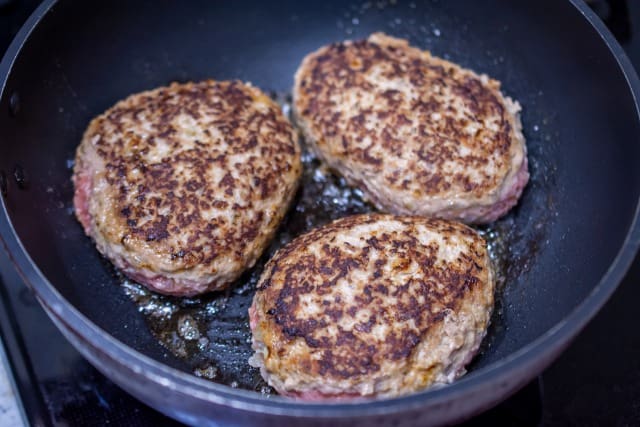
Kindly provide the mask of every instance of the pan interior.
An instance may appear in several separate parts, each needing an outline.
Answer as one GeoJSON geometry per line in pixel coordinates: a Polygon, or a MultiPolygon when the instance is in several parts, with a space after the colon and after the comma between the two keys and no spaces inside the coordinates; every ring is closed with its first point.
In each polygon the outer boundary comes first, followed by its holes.
{"type": "MultiPolygon", "coordinates": [[[[167,0],[130,2],[62,2],[53,7],[28,40],[17,59],[0,100],[0,168],[10,179],[5,204],[13,224],[30,256],[54,287],[76,308],[112,336],[144,354],[171,366],[234,386],[269,392],[246,363],[249,350],[246,314],[257,272],[247,274],[231,292],[187,300],[155,297],[134,284],[125,283],[85,237],[72,212],[71,159],[89,120],[126,95],[176,81],[235,78],[251,82],[286,103],[295,70],[303,56],[324,44],[338,40],[363,38],[376,30],[409,39],[412,44],[502,81],[504,92],[521,102],[532,177],[518,207],[504,219],[483,230],[490,240],[505,283],[487,339],[470,373],[499,361],[541,336],[581,303],[599,282],[618,252],[631,225],[640,189],[640,178],[635,163],[639,157],[637,112],[625,78],[597,33],[568,2],[549,0],[516,4],[501,1],[399,2],[250,2],[191,2],[179,5],[167,0]],[[171,314],[158,319],[158,310],[171,314]]],[[[314,159],[309,158],[305,186],[270,252],[298,233],[336,217],[369,209],[360,198],[335,177],[313,178],[314,159]],[[306,190],[317,206],[304,212],[306,190]]]]}

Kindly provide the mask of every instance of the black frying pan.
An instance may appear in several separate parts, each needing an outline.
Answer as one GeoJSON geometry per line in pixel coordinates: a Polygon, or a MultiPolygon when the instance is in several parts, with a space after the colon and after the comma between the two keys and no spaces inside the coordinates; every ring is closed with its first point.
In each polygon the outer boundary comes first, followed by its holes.
{"type": "MultiPolygon", "coordinates": [[[[580,0],[396,2],[245,2],[180,2],[170,1],[96,2],[48,0],[29,18],[0,65],[0,185],[3,194],[0,236],[15,265],[59,328],[98,369],[138,398],[161,411],[187,423],[371,425],[375,423],[436,424],[461,420],[494,404],[522,386],[555,358],[610,296],[632,260],[640,240],[637,211],[640,189],[640,127],[637,98],[640,86],[634,71],[611,35],[580,0]],[[380,30],[409,39],[412,43],[503,81],[503,91],[522,102],[524,130],[528,142],[532,179],[518,207],[504,219],[484,230],[492,245],[505,282],[489,334],[468,375],[452,385],[397,399],[350,404],[303,404],[251,390],[263,387],[246,364],[246,305],[251,298],[253,274],[245,276],[235,291],[193,300],[156,299],[133,285],[122,287],[122,278],[99,256],[70,212],[72,189],[68,164],[89,120],[126,95],[179,80],[197,80],[207,78],[248,80],[285,100],[295,70],[304,55],[326,43],[347,38],[361,38],[380,30]],[[154,323],[138,308],[170,304],[180,312],[198,316],[202,307],[213,307],[209,318],[201,319],[212,348],[198,354],[189,344],[183,352],[159,344],[159,334],[179,325],[154,323]],[[218,373],[201,370],[209,357],[218,373]],[[213,381],[193,376],[197,369],[213,381]]],[[[323,197],[317,199],[327,215],[316,215],[316,223],[366,207],[354,199],[344,206],[331,207],[323,197]]],[[[278,237],[283,241],[309,226],[293,213],[278,237]]],[[[338,180],[326,184],[345,190],[338,180]]]]}

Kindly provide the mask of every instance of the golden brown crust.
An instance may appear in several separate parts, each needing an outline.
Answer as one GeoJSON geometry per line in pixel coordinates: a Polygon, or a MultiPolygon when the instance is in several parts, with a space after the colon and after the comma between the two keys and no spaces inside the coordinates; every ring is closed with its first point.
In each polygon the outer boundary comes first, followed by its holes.
{"type": "MultiPolygon", "coordinates": [[[[465,220],[464,209],[491,206],[505,197],[525,159],[525,149],[518,116],[519,106],[501,95],[499,82],[409,46],[406,41],[377,33],[365,40],[330,44],[307,56],[297,72],[294,90],[294,111],[307,139],[317,153],[333,168],[344,175],[352,185],[358,185],[379,208],[397,213],[429,215],[465,220]]],[[[485,216],[484,212],[468,216],[485,216]]]]}
{"type": "Polygon", "coordinates": [[[299,237],[282,249],[270,260],[260,280],[254,302],[252,318],[255,346],[266,376],[283,393],[318,391],[329,395],[346,393],[396,395],[455,378],[465,361],[450,358],[451,353],[462,348],[461,355],[472,354],[484,333],[493,302],[493,278],[484,241],[475,231],[459,223],[419,217],[396,217],[389,215],[369,214],[344,218],[299,237]],[[473,336],[472,342],[443,345],[446,335],[473,336]],[[425,357],[415,360],[415,355],[423,350],[426,342],[435,361],[425,357]],[[444,327],[455,316],[459,330],[453,332],[450,326],[444,327]]]}
{"type": "Polygon", "coordinates": [[[204,290],[218,289],[225,286],[247,267],[253,264],[264,248],[284,214],[294,193],[301,170],[300,153],[295,132],[276,104],[256,88],[238,81],[209,81],[173,85],[134,95],[118,103],[90,123],[77,154],[76,174],[90,170],[93,190],[89,205],[92,220],[91,232],[101,250],[109,257],[150,274],[156,272],[176,280],[194,281],[208,284],[204,290]]]}

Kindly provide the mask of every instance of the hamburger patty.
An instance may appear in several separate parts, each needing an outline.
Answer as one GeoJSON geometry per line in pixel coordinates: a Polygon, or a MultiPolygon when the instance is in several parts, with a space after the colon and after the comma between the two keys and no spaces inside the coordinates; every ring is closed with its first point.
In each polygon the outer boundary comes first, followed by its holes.
{"type": "Polygon", "coordinates": [[[75,212],[87,235],[93,238],[99,251],[128,276],[158,292],[174,295],[191,295],[224,288],[255,262],[265,248],[285,213],[294,194],[301,171],[300,152],[296,133],[276,104],[256,88],[238,81],[209,81],[195,83],[175,84],[130,96],[91,121],[77,150],[73,179],[75,212]]]}
{"type": "Polygon", "coordinates": [[[395,213],[433,216],[471,223],[486,223],[496,220],[516,204],[529,178],[525,144],[519,115],[520,105],[501,93],[499,82],[410,46],[403,40],[377,33],[364,40],[330,44],[305,57],[295,76],[293,111],[306,139],[316,154],[354,186],[358,186],[379,209],[395,213]]]}
{"type": "Polygon", "coordinates": [[[265,267],[249,312],[254,352],[249,364],[259,368],[264,379],[281,394],[309,400],[340,399],[362,396],[392,397],[423,389],[429,386],[448,383],[464,373],[464,367],[472,358],[485,334],[493,307],[494,277],[484,240],[473,230],[462,224],[445,220],[383,214],[365,214],[340,219],[297,238],[277,252],[265,267]]]}

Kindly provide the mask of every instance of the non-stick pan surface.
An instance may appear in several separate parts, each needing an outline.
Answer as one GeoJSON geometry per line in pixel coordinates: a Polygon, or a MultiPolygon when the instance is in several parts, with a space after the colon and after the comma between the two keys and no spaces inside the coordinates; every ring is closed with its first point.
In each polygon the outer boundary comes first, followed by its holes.
{"type": "MultiPolygon", "coordinates": [[[[423,424],[459,420],[495,403],[543,369],[606,301],[632,260],[640,238],[636,221],[640,184],[640,129],[636,96],[639,88],[637,78],[615,41],[580,0],[520,2],[491,1],[371,2],[176,2],[168,1],[122,2],[46,1],[25,25],[0,66],[0,182],[3,192],[2,239],[17,267],[62,331],[99,369],[136,396],[160,410],[186,422],[281,423],[336,423],[371,425],[373,421],[423,424]],[[244,362],[248,351],[245,307],[251,296],[251,275],[237,291],[190,301],[156,300],[124,282],[99,255],[73,216],[70,160],[89,120],[126,95],[176,81],[211,78],[248,80],[286,103],[294,72],[304,55],[326,43],[351,38],[363,38],[376,30],[409,39],[414,44],[502,81],[504,92],[521,102],[532,177],[519,206],[509,216],[485,230],[498,259],[505,283],[487,340],[466,377],[450,386],[398,399],[351,404],[300,404],[267,394],[244,362]],[[164,335],[163,346],[149,314],[165,303],[183,315],[210,303],[212,307],[202,346],[208,350],[199,353],[190,342],[181,353],[180,340],[191,341],[177,329],[177,348],[164,335]],[[207,353],[214,367],[206,370],[207,353]],[[195,377],[194,371],[214,381],[195,377]]],[[[344,210],[331,191],[346,191],[339,181],[330,178],[321,184],[318,204],[329,213],[314,220],[320,221],[366,208],[349,192],[344,210]]],[[[297,221],[295,208],[281,233],[295,234],[314,224],[297,221]]]]}

